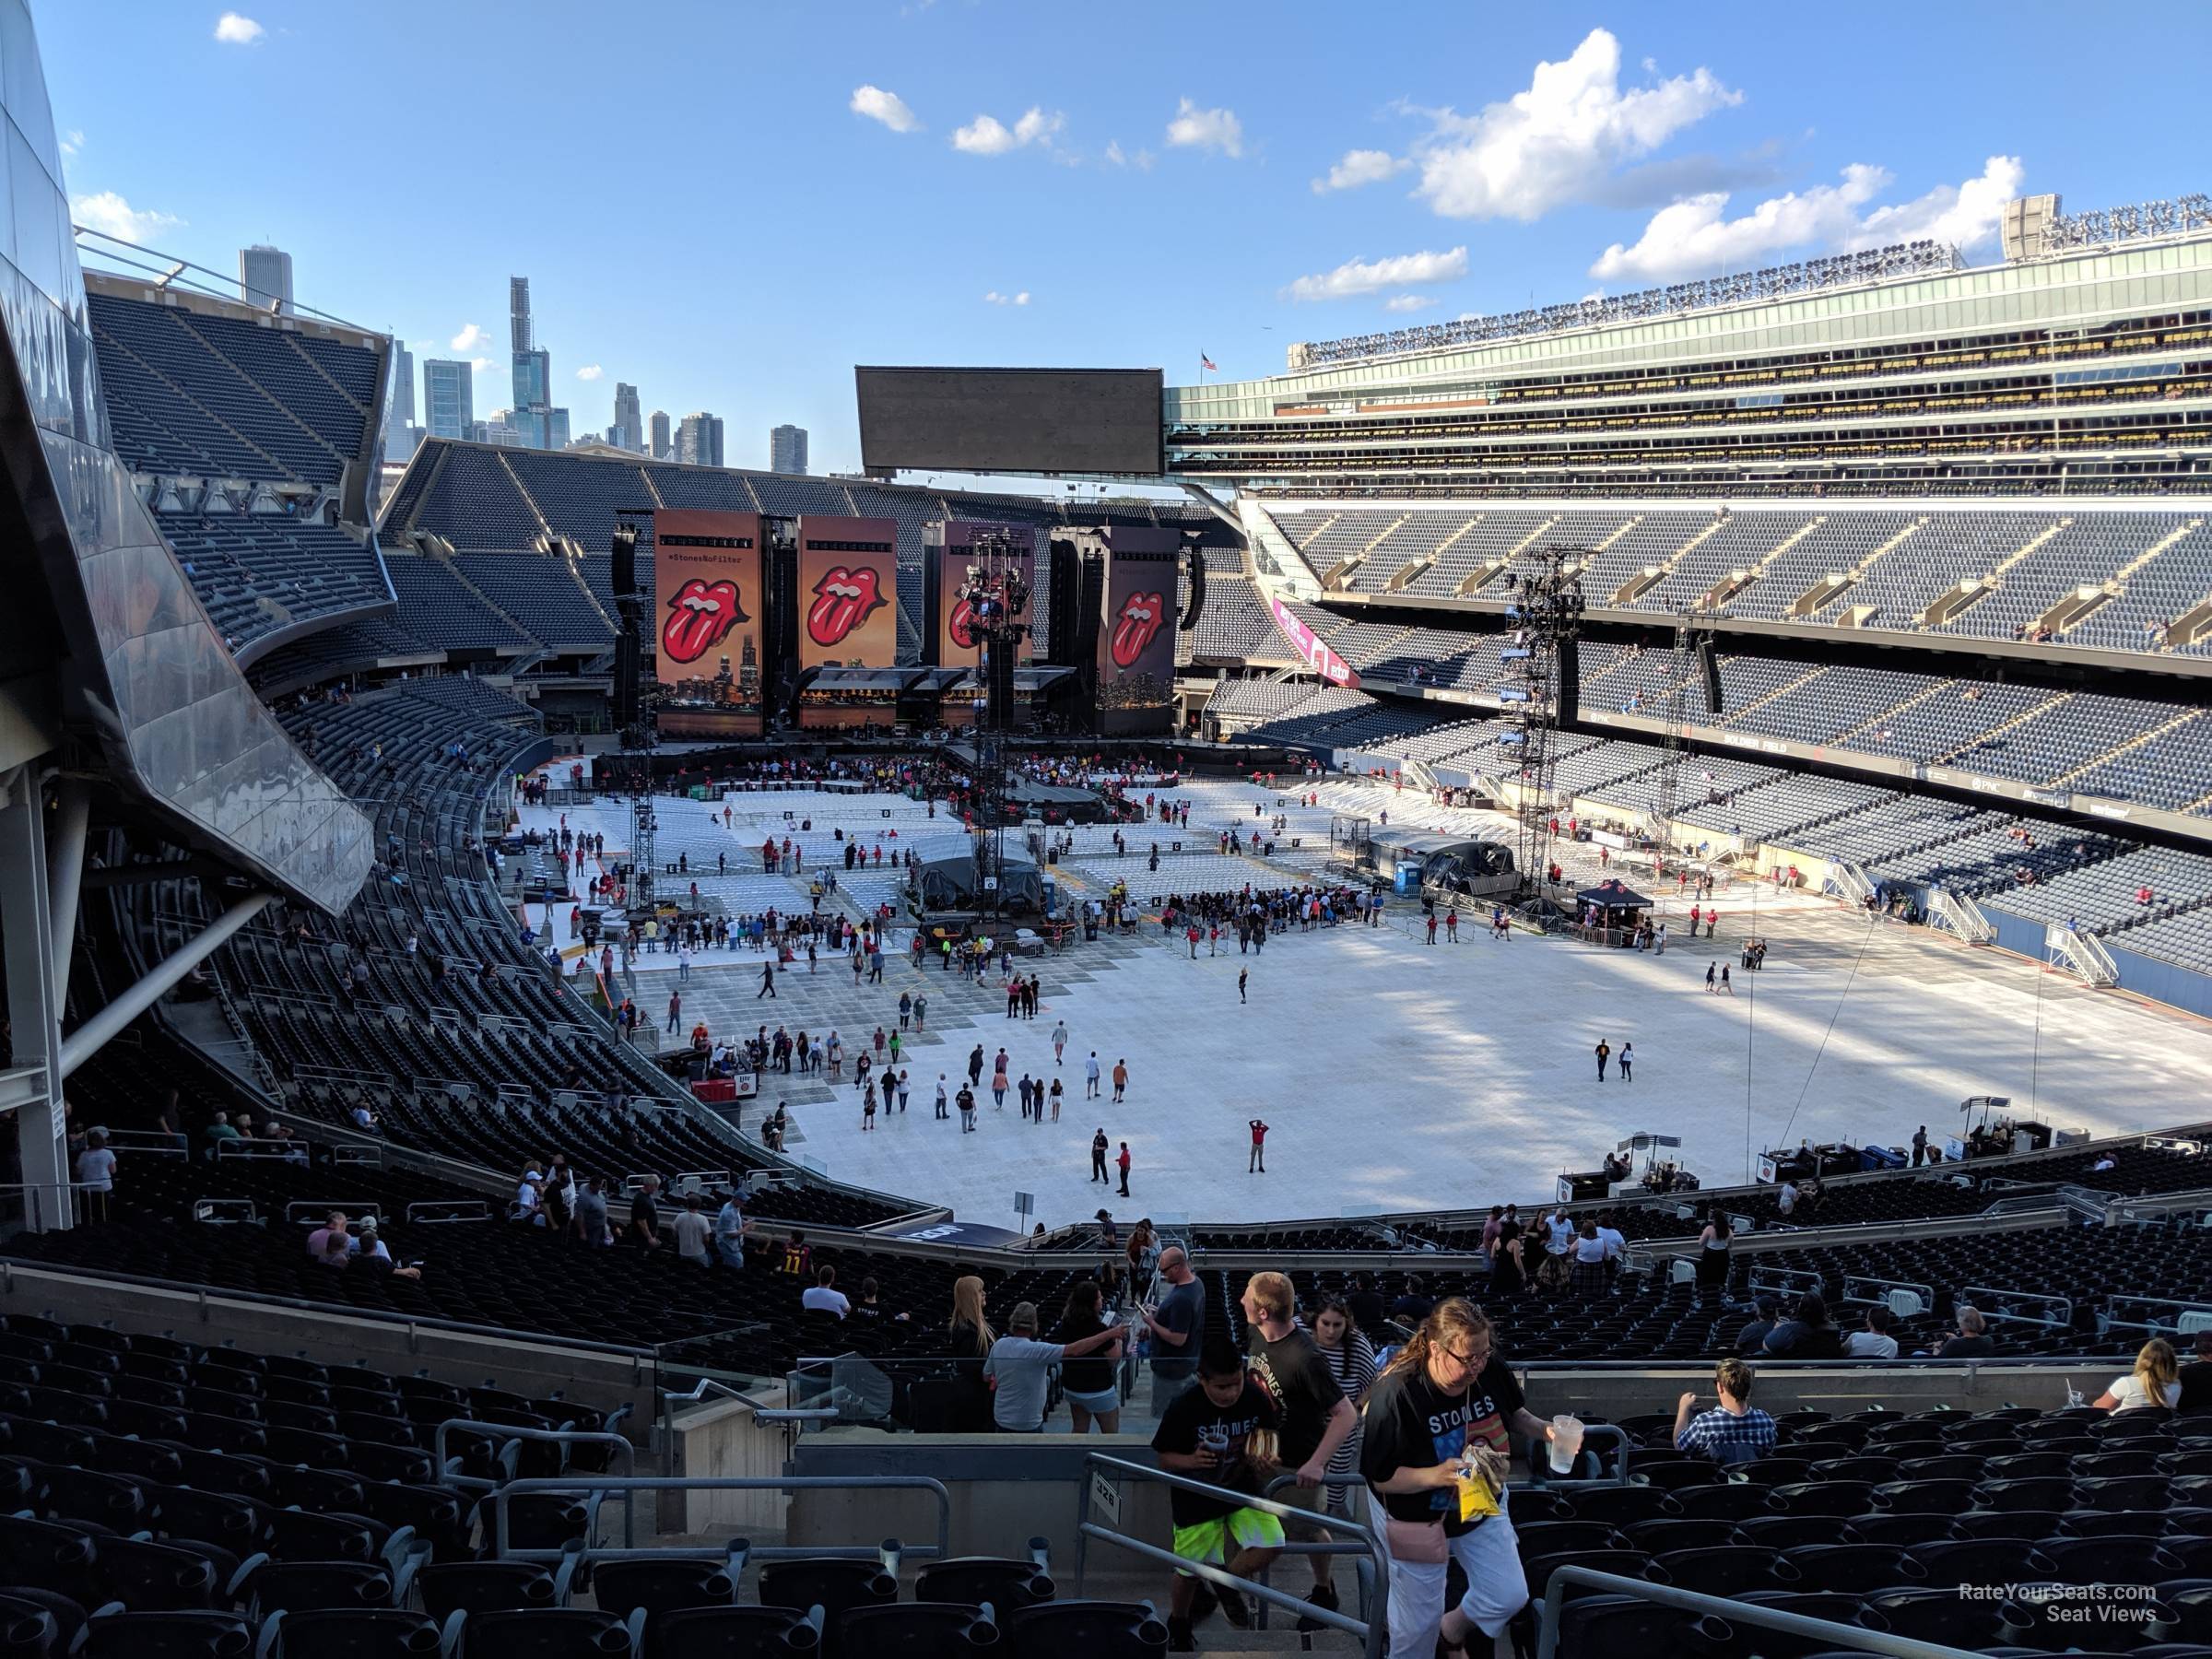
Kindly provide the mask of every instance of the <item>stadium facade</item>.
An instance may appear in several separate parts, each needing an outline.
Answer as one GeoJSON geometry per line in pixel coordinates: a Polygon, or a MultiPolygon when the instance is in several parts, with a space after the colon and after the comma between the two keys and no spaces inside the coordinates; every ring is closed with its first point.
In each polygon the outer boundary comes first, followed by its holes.
{"type": "Polygon", "coordinates": [[[1746,278],[1291,348],[1289,371],[1265,379],[1168,388],[1162,400],[1168,466],[1174,477],[1269,493],[1506,494],[1535,496],[2155,491],[2202,488],[2212,450],[2212,227],[2183,212],[2183,230],[1958,269],[1947,251],[1913,247],[1830,262],[1809,281],[1796,266],[1767,285],[1746,278]]]}

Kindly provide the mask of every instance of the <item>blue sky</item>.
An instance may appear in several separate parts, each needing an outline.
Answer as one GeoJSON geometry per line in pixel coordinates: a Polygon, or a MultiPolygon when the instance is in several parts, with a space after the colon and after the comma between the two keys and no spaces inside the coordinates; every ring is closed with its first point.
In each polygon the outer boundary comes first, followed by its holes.
{"type": "Polygon", "coordinates": [[[2206,189],[2203,157],[2140,65],[2212,56],[2212,6],[2136,6],[2119,60],[2073,6],[1473,6],[888,0],[884,4],[340,0],[32,0],[77,218],[226,271],[257,240],[292,251],[300,301],[401,336],[421,356],[479,357],[477,414],[506,405],[506,277],[531,276],[539,333],[578,432],[609,424],[616,381],[638,383],[645,409],[721,413],[732,465],[765,465],[769,426],[790,419],[812,429],[815,471],[855,466],[854,362],[1161,366],[1172,383],[1196,378],[1202,350],[1230,378],[1279,371],[1288,342],[1568,299],[1929,233],[1991,258],[1994,206],[2018,191],[2057,191],[2076,208],[2206,189]]]}

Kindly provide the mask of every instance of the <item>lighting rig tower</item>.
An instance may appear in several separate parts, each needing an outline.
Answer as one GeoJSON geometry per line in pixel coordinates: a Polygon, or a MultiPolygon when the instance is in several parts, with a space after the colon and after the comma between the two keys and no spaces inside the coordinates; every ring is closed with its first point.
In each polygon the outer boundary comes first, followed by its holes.
{"type": "Polygon", "coordinates": [[[1680,805],[1680,771],[1686,755],[1685,737],[1690,687],[1701,676],[1707,677],[1706,703],[1708,713],[1719,712],[1714,691],[1718,682],[1712,674],[1712,612],[1692,606],[1677,611],[1675,621],[1674,655],[1663,712],[1665,724],[1665,758],[1654,781],[1653,799],[1647,817],[1647,830],[1658,847],[1662,866],[1673,851],[1675,817],[1680,805]]]}
{"type": "Polygon", "coordinates": [[[1519,576],[1504,613],[1514,634],[1501,653],[1507,678],[1499,690],[1518,727],[1522,788],[1517,863],[1524,898],[1540,925],[1547,914],[1544,877],[1552,861],[1556,735],[1561,724],[1574,717],[1579,698],[1579,632],[1585,606],[1578,573],[1594,555],[1585,548],[1554,546],[1534,554],[1535,568],[1519,576]]]}
{"type": "MultiPolygon", "coordinates": [[[[619,522],[612,535],[611,575],[620,622],[615,658],[614,718],[622,754],[630,820],[629,905],[651,904],[653,893],[656,818],[652,787],[651,757],[658,734],[653,713],[641,706],[641,671],[645,599],[636,589],[636,550],[641,535],[635,522],[619,522]]],[[[624,521],[643,518],[650,525],[651,512],[620,511],[624,521]]]]}
{"type": "Polygon", "coordinates": [[[994,527],[979,532],[969,548],[969,569],[952,594],[953,603],[969,607],[971,632],[978,646],[978,676],[985,695],[976,728],[976,806],[974,858],[979,908],[995,918],[1005,913],[1005,837],[1009,782],[1008,740],[1026,724],[1015,699],[1014,668],[1031,627],[1024,618],[1031,594],[1019,553],[1007,531],[994,527]]]}

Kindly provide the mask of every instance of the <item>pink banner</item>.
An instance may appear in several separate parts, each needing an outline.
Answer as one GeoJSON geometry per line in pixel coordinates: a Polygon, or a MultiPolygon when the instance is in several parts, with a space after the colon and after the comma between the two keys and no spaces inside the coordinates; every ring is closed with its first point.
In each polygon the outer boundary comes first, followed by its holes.
{"type": "Polygon", "coordinates": [[[1290,641],[1308,667],[1330,683],[1357,689],[1360,683],[1358,676],[1340,656],[1329,649],[1285,603],[1272,595],[1268,595],[1268,604],[1278,629],[1290,641]]]}

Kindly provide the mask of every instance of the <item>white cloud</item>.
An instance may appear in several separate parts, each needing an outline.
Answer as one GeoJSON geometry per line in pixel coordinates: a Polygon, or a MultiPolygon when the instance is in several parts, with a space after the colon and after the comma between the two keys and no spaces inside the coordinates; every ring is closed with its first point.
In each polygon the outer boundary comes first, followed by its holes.
{"type": "Polygon", "coordinates": [[[2003,203],[2018,195],[2026,172],[2018,157],[1990,156],[1981,175],[1955,186],[1940,185],[1911,203],[1879,208],[1868,215],[1854,240],[1854,246],[1875,246],[1925,238],[1966,249],[1996,235],[2003,203]]]}
{"type": "Polygon", "coordinates": [[[1241,156],[1242,133],[1239,118],[1227,108],[1201,109],[1189,97],[1180,99],[1177,115],[1167,124],[1166,142],[1170,147],[1191,147],[1218,152],[1233,159],[1241,156]]]}
{"type": "Polygon", "coordinates": [[[81,151],[85,139],[85,135],[81,129],[71,129],[62,135],[59,148],[64,159],[73,159],[81,151]]]}
{"type": "Polygon", "coordinates": [[[1387,312],[1396,313],[1408,313],[1430,308],[1438,302],[1431,297],[1407,293],[1394,296],[1384,302],[1383,309],[1387,312]]]}
{"type": "Polygon", "coordinates": [[[601,365],[594,363],[580,367],[576,371],[576,378],[583,382],[596,382],[602,378],[604,371],[601,365]]]}
{"type": "Polygon", "coordinates": [[[1108,164],[1117,167],[1127,165],[1127,158],[1117,140],[1109,141],[1102,157],[1108,164]]]}
{"type": "Polygon", "coordinates": [[[220,16],[214,30],[214,39],[220,43],[238,45],[256,44],[265,34],[264,27],[257,21],[236,12],[227,11],[220,16]]]}
{"type": "Polygon", "coordinates": [[[480,326],[472,323],[464,326],[449,342],[450,348],[456,353],[469,352],[486,344],[489,338],[488,332],[480,326]]]}
{"type": "Polygon", "coordinates": [[[74,222],[118,241],[135,243],[158,237],[188,222],[181,218],[159,211],[133,209],[124,196],[112,191],[72,198],[71,206],[74,222]]]}
{"type": "Polygon", "coordinates": [[[1112,167],[1133,167],[1143,171],[1149,171],[1155,164],[1156,157],[1149,149],[1140,147],[1133,152],[1124,151],[1116,139],[1109,143],[1103,154],[1103,160],[1112,167]]]}
{"type": "Polygon", "coordinates": [[[1843,169],[1841,182],[1769,198],[1737,218],[1726,218],[1726,193],[1707,193],[1675,203],[1654,214],[1634,245],[1612,244],[1591,267],[1592,276],[1658,281],[1750,267],[1796,249],[1851,250],[1926,238],[1967,248],[1994,234],[2002,203],[2018,194],[2026,172],[2018,157],[1989,157],[1981,174],[1958,185],[1941,185],[1912,202],[1869,209],[1869,204],[1894,181],[1881,167],[1855,163],[1843,169]]]}
{"type": "Polygon", "coordinates": [[[1739,104],[1744,95],[1724,86],[1706,68],[1624,92],[1619,84],[1620,47],[1616,36],[1597,28],[1562,63],[1539,62],[1527,89],[1467,117],[1448,110],[1432,112],[1433,130],[1414,147],[1421,177],[1416,193],[1441,217],[1534,220],[1558,206],[1590,197],[1618,166],[1650,153],[1668,138],[1715,111],[1739,104]]]}
{"type": "Polygon", "coordinates": [[[849,101],[849,108],[853,112],[878,122],[896,133],[908,134],[922,130],[921,124],[902,100],[895,93],[865,83],[854,90],[849,101]]]}
{"type": "Polygon", "coordinates": [[[473,371],[478,373],[486,372],[495,368],[492,359],[487,357],[479,356],[467,359],[473,371]]]}
{"type": "Polygon", "coordinates": [[[991,157],[1041,143],[1048,147],[1065,124],[1065,115],[1058,112],[1047,112],[1034,105],[1021,116],[1011,129],[990,114],[979,114],[972,123],[957,129],[951,137],[954,147],[964,153],[991,157]]]}
{"type": "Polygon", "coordinates": [[[1010,294],[991,289],[982,298],[986,303],[1003,306],[1010,305],[1018,307],[1030,305],[1031,297],[1030,291],[1022,290],[1010,294]]]}
{"type": "Polygon", "coordinates": [[[1354,149],[1347,152],[1342,159],[1332,167],[1325,179],[1318,178],[1312,181],[1312,188],[1315,194],[1352,189],[1381,181],[1411,165],[1411,161],[1394,158],[1386,151],[1378,149],[1354,149]]]}
{"type": "Polygon", "coordinates": [[[1371,262],[1347,261],[1329,272],[1299,277],[1283,291],[1288,299],[1300,301],[1343,299],[1410,284],[1441,282],[1464,276],[1468,269],[1467,249],[1461,245],[1444,253],[1424,252],[1371,262]]]}

